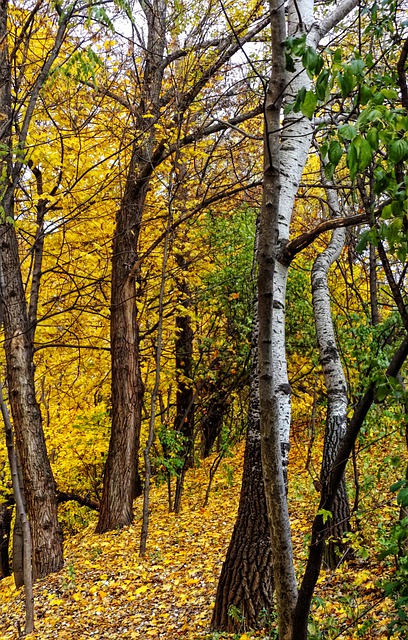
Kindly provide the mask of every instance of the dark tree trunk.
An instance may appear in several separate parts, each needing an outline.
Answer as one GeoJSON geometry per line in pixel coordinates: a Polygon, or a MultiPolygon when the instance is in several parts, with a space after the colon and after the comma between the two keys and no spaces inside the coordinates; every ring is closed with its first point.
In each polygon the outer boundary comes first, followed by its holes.
{"type": "Polygon", "coordinates": [[[227,400],[224,394],[221,395],[214,390],[214,395],[211,395],[211,400],[207,407],[207,412],[203,419],[202,419],[200,427],[202,432],[202,454],[204,458],[209,456],[217,439],[221,432],[225,412],[227,404],[227,400]]]}
{"type": "MultiPolygon", "coordinates": [[[[16,508],[16,515],[14,523],[13,532],[12,562],[14,582],[17,589],[24,585],[24,541],[23,528],[21,518],[18,516],[16,508]]],[[[24,510],[26,513],[26,503],[23,482],[22,469],[18,455],[16,455],[17,476],[17,480],[20,492],[24,510]]]]}
{"type": "Polygon", "coordinates": [[[137,317],[135,276],[131,274],[131,270],[137,259],[137,242],[140,230],[141,219],[147,187],[147,183],[138,191],[133,181],[134,167],[130,167],[124,200],[117,214],[115,235],[113,241],[112,272],[111,311],[112,413],[112,424],[108,455],[105,469],[103,491],[99,519],[96,531],[100,533],[130,524],[133,519],[133,501],[138,474],[138,454],[140,438],[141,408],[143,389],[140,372],[139,349],[139,331],[137,317]]]}
{"type": "Polygon", "coordinates": [[[261,463],[259,426],[254,425],[248,429],[240,503],[238,515],[218,585],[215,606],[211,625],[213,629],[231,632],[239,632],[240,620],[245,621],[246,627],[259,628],[266,627],[273,608],[273,577],[269,530],[267,519],[261,463]],[[228,615],[235,609],[239,616],[228,615]]]}
{"type": "Polygon", "coordinates": [[[192,383],[193,355],[193,329],[188,311],[191,306],[191,292],[186,276],[188,262],[184,255],[176,254],[176,262],[181,271],[181,277],[178,281],[179,290],[182,297],[181,302],[184,311],[176,317],[176,323],[177,337],[175,343],[176,367],[177,384],[175,429],[182,435],[182,447],[181,456],[183,460],[183,465],[177,478],[174,502],[174,510],[177,514],[180,509],[185,473],[193,465],[194,457],[194,391],[192,383]]]}
{"type": "MultiPolygon", "coordinates": [[[[145,202],[150,180],[157,161],[152,158],[155,136],[155,129],[151,122],[160,109],[159,100],[164,68],[161,64],[164,55],[166,26],[165,22],[166,8],[163,0],[154,0],[150,3],[142,3],[148,26],[148,33],[142,94],[135,132],[137,141],[134,145],[122,201],[116,217],[116,224],[113,242],[111,300],[111,351],[112,373],[111,391],[112,395],[112,422],[110,443],[104,476],[104,483],[99,520],[95,531],[100,533],[130,524],[133,519],[132,502],[140,483],[138,476],[138,456],[140,437],[141,407],[143,388],[140,371],[139,334],[136,305],[136,284],[138,252],[137,247],[145,202]],[[142,144],[140,140],[142,130],[145,134],[142,144]]],[[[162,157],[158,146],[157,157],[162,157]]]]}
{"type": "Polygon", "coordinates": [[[16,234],[14,226],[3,223],[0,227],[0,255],[2,264],[1,293],[5,302],[4,316],[5,349],[6,357],[9,398],[13,419],[18,453],[22,468],[27,509],[32,533],[34,579],[39,578],[60,569],[63,563],[62,536],[57,517],[57,491],[47,454],[40,411],[35,395],[34,379],[33,346],[30,339],[30,329],[21,275],[16,234]]]}
{"type": "MultiPolygon", "coordinates": [[[[340,481],[331,509],[331,516],[326,522],[326,543],[324,555],[324,561],[327,566],[332,569],[336,568],[349,551],[343,540],[344,534],[350,531],[350,509],[346,485],[344,474],[340,481]]],[[[326,433],[321,472],[321,483],[322,485],[329,476],[340,444],[341,438],[344,434],[345,430],[346,418],[335,416],[328,417],[326,427],[326,433]]]]}
{"type": "MultiPolygon", "coordinates": [[[[238,631],[243,622],[249,628],[262,628],[268,625],[273,608],[273,594],[274,590],[271,546],[265,499],[261,460],[261,450],[259,420],[259,402],[257,360],[257,341],[253,338],[251,387],[248,426],[241,493],[237,519],[219,581],[211,626],[213,629],[231,632],[238,631]],[[228,615],[234,612],[239,615],[228,615]]],[[[254,335],[258,333],[255,328],[254,335]]]]}
{"type": "Polygon", "coordinates": [[[12,119],[11,96],[11,75],[7,47],[7,0],[2,0],[0,4],[0,40],[2,44],[0,51],[0,129],[2,133],[1,142],[9,151],[1,162],[2,176],[2,222],[0,226],[0,259],[1,267],[0,280],[1,300],[4,306],[4,346],[6,358],[8,392],[16,438],[17,451],[22,467],[27,509],[32,536],[34,578],[38,578],[61,568],[63,563],[62,534],[57,518],[57,492],[46,449],[40,410],[35,396],[33,350],[31,331],[21,273],[16,228],[12,222],[14,211],[14,185],[12,179],[12,144],[11,125],[12,119]]]}
{"type": "Polygon", "coordinates": [[[0,504],[0,579],[10,576],[9,551],[9,545],[11,530],[12,510],[13,510],[11,505],[7,503],[0,504]]]}

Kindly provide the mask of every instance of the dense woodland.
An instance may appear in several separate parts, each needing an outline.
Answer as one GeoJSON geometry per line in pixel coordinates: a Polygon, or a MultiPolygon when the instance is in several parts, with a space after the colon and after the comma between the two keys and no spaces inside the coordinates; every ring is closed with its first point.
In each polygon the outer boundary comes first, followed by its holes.
{"type": "Polygon", "coordinates": [[[0,0],[0,232],[1,410],[5,433],[0,442],[0,638],[67,638],[268,638],[302,640],[407,637],[408,627],[408,312],[407,301],[408,205],[408,7],[403,1],[325,0],[251,1],[119,0],[0,0]]]}

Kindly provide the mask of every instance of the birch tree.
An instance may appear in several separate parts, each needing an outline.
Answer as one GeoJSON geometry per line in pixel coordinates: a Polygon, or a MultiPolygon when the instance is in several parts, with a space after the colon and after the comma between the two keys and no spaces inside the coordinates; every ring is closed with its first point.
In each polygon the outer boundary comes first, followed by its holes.
{"type": "MultiPolygon", "coordinates": [[[[347,410],[348,404],[347,385],[337,345],[332,318],[328,279],[328,273],[331,265],[339,258],[345,242],[345,229],[341,227],[333,231],[331,241],[325,250],[315,259],[311,276],[313,305],[320,362],[322,366],[327,395],[327,403],[325,433],[321,472],[321,485],[329,475],[340,443],[345,434],[347,423],[347,410]]],[[[327,539],[325,559],[329,567],[336,568],[343,552],[341,538],[349,529],[350,511],[344,475],[338,487],[331,514],[327,522],[327,539]]],[[[326,192],[328,204],[332,213],[336,216],[340,216],[339,200],[333,189],[328,185],[326,192]]]]}
{"type": "Polygon", "coordinates": [[[327,17],[317,23],[313,1],[290,3],[286,19],[284,6],[270,2],[272,34],[272,72],[265,105],[264,180],[264,197],[260,215],[259,265],[258,288],[259,312],[259,350],[262,458],[268,515],[270,522],[279,631],[282,640],[294,637],[299,630],[293,627],[293,616],[297,599],[297,588],[293,565],[290,529],[285,489],[286,456],[289,446],[290,416],[290,389],[287,379],[284,327],[285,294],[288,268],[279,251],[288,243],[290,223],[295,199],[311,142],[313,131],[312,119],[314,108],[312,96],[310,113],[305,112],[306,117],[300,117],[293,113],[280,120],[283,98],[289,101],[303,88],[310,97],[311,80],[300,61],[294,64],[292,74],[287,74],[284,51],[287,36],[305,36],[307,45],[314,49],[325,35],[356,6],[357,2],[350,0],[336,6],[327,17]]]}

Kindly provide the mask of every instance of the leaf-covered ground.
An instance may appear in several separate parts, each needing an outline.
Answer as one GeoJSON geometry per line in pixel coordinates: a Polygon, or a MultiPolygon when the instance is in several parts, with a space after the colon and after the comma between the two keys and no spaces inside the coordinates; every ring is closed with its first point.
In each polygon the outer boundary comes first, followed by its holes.
{"type": "MultiPolygon", "coordinates": [[[[133,526],[101,536],[94,535],[95,516],[87,529],[66,540],[64,569],[60,573],[49,576],[35,585],[36,631],[35,638],[84,640],[90,638],[104,640],[122,638],[175,640],[180,639],[219,638],[218,634],[210,634],[209,628],[218,577],[233,526],[238,504],[243,451],[242,445],[234,457],[224,461],[214,482],[208,506],[202,507],[208,482],[210,461],[189,473],[185,488],[182,513],[178,516],[168,513],[166,487],[153,488],[151,498],[151,515],[147,555],[141,560],[138,551],[141,519],[137,515],[133,526]]],[[[371,491],[369,514],[359,522],[365,535],[355,535],[355,557],[335,572],[323,572],[318,587],[311,633],[316,637],[351,639],[364,638],[385,639],[393,603],[383,598],[378,582],[389,570],[379,563],[375,540],[378,536],[375,496],[378,492],[378,504],[384,521],[384,493],[383,483],[371,491]]],[[[294,469],[299,468],[292,481],[291,506],[296,558],[301,572],[307,549],[309,525],[317,500],[310,477],[301,469],[295,446],[292,451],[294,469]]],[[[18,623],[23,627],[23,593],[14,589],[12,577],[0,582],[0,639],[13,640],[18,637],[18,623]]],[[[257,636],[243,626],[237,637],[246,639],[257,636]]],[[[135,514],[141,514],[141,504],[138,500],[135,504],[135,514]]],[[[274,638],[272,631],[265,637],[274,638]]]]}

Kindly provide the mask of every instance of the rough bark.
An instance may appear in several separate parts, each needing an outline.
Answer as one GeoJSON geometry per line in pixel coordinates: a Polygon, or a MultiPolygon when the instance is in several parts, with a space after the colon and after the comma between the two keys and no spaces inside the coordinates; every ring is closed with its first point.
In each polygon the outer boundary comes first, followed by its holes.
{"type": "Polygon", "coordinates": [[[138,473],[138,455],[140,439],[141,409],[143,387],[140,372],[139,333],[136,305],[136,273],[133,268],[138,258],[137,247],[146,197],[153,168],[151,161],[155,130],[150,121],[158,111],[163,72],[162,63],[165,46],[165,24],[166,8],[163,0],[156,0],[151,4],[143,4],[148,26],[147,54],[140,114],[138,121],[140,131],[145,131],[145,140],[134,145],[123,198],[117,214],[112,253],[111,322],[110,326],[112,375],[111,389],[112,395],[112,421],[110,441],[104,476],[104,482],[100,513],[96,531],[100,533],[130,524],[134,518],[132,507],[138,473]],[[152,117],[142,117],[150,112],[152,117]]]}
{"type": "MultiPolygon", "coordinates": [[[[123,197],[117,216],[113,242],[111,311],[112,409],[113,417],[110,442],[104,478],[104,485],[100,515],[96,531],[101,532],[128,524],[132,521],[132,506],[133,488],[138,475],[136,469],[140,435],[140,409],[143,392],[139,368],[139,346],[135,280],[138,275],[141,263],[138,257],[137,247],[147,192],[153,172],[162,162],[180,149],[219,130],[228,129],[230,123],[211,122],[209,126],[201,126],[171,144],[163,137],[157,141],[155,124],[160,120],[162,107],[169,107],[169,112],[174,106],[174,118],[170,126],[182,132],[181,124],[186,111],[209,82],[241,47],[242,43],[252,40],[267,24],[267,18],[255,19],[255,26],[237,40],[236,33],[230,34],[214,45],[215,55],[201,72],[196,82],[183,92],[176,86],[163,94],[162,85],[164,70],[174,57],[166,55],[166,2],[162,0],[140,3],[147,22],[147,43],[143,43],[144,59],[144,79],[137,78],[135,92],[141,97],[136,107],[125,102],[135,120],[135,139],[123,197]]],[[[240,115],[231,119],[231,124],[238,124],[250,116],[240,115]]],[[[256,108],[250,115],[257,115],[260,111],[256,108]]]]}
{"type": "Polygon", "coordinates": [[[32,532],[34,577],[38,578],[60,569],[63,563],[62,536],[57,517],[57,492],[46,449],[40,410],[35,396],[33,354],[33,348],[30,338],[30,331],[19,263],[17,240],[14,227],[3,223],[0,227],[0,254],[2,265],[1,294],[5,301],[4,326],[8,389],[19,457],[21,462],[27,509],[32,532]]]}
{"type": "MultiPolygon", "coordinates": [[[[56,488],[47,454],[40,411],[35,395],[33,353],[33,346],[30,338],[31,332],[21,274],[16,231],[13,221],[14,188],[11,159],[12,135],[11,80],[7,46],[7,0],[2,0],[0,7],[0,40],[2,44],[0,51],[0,129],[2,133],[1,141],[10,151],[2,162],[2,211],[0,228],[1,296],[4,306],[4,345],[6,360],[9,398],[16,437],[16,444],[22,467],[27,507],[32,536],[33,550],[33,567],[34,579],[62,568],[62,535],[57,518],[57,503],[56,488]]],[[[40,73],[34,88],[22,128],[22,136],[29,121],[28,117],[34,106],[33,100],[42,82],[40,73]]]]}
{"type": "Polygon", "coordinates": [[[262,628],[267,626],[273,609],[273,581],[272,554],[262,473],[259,419],[259,401],[257,355],[257,324],[255,320],[252,353],[252,367],[248,424],[241,492],[237,518],[225,560],[222,567],[211,625],[213,629],[231,632],[239,631],[240,623],[236,616],[229,615],[230,607],[234,607],[247,628],[262,628]]]}
{"type": "Polygon", "coordinates": [[[139,330],[137,318],[135,277],[129,277],[129,270],[137,258],[137,250],[136,246],[147,187],[147,183],[134,193],[134,174],[131,165],[124,198],[117,215],[115,235],[113,241],[111,307],[112,419],[111,434],[104,476],[103,491],[99,519],[96,531],[100,533],[130,524],[133,519],[133,500],[138,469],[138,457],[143,389],[140,373],[139,340],[139,330]]]}
{"type": "MultiPolygon", "coordinates": [[[[329,474],[340,443],[345,434],[347,423],[347,385],[337,346],[331,312],[328,278],[328,274],[330,267],[339,257],[345,242],[345,231],[342,227],[334,231],[328,247],[315,260],[311,274],[313,302],[316,330],[320,361],[322,366],[327,395],[327,404],[324,446],[321,470],[321,485],[323,485],[329,474]]],[[[344,554],[345,548],[341,540],[344,534],[349,531],[350,510],[344,475],[340,482],[331,510],[332,515],[327,521],[325,561],[330,568],[335,568],[344,554]]],[[[327,194],[330,208],[338,215],[340,214],[337,197],[328,189],[327,194]]]]}

